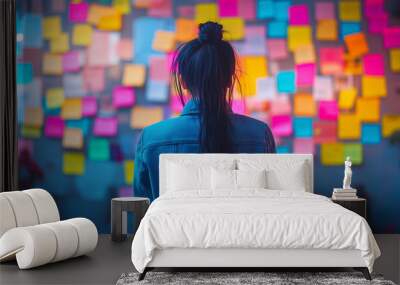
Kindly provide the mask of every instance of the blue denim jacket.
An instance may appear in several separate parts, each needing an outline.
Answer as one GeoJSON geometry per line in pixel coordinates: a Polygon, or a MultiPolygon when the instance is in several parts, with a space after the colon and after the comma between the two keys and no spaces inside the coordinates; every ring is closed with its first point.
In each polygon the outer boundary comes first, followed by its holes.
{"type": "MultiPolygon", "coordinates": [[[[147,197],[154,201],[159,195],[159,155],[162,153],[200,153],[200,146],[198,137],[200,128],[199,119],[199,113],[198,104],[191,99],[185,106],[180,116],[162,121],[144,128],[137,145],[134,169],[134,190],[135,196],[140,196],[147,197]]],[[[267,124],[255,119],[231,112],[231,118],[233,129],[233,147],[235,153],[275,153],[275,143],[271,132],[267,124]]]]}

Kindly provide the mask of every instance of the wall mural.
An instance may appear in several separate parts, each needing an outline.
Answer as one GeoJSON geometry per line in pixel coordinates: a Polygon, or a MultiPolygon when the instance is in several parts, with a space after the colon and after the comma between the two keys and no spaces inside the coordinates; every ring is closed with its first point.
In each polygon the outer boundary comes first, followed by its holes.
{"type": "Polygon", "coordinates": [[[170,0],[100,0],[96,1],[38,0],[19,0],[17,14],[17,72],[20,188],[43,187],[54,195],[63,217],[86,216],[94,221],[101,232],[108,232],[110,227],[110,201],[111,197],[135,195],[132,186],[136,141],[143,127],[178,114],[183,109],[170,83],[169,67],[177,45],[196,37],[198,23],[210,20],[222,23],[225,30],[224,38],[231,41],[239,55],[243,96],[237,95],[233,103],[234,111],[252,116],[268,123],[276,137],[279,152],[311,153],[315,155],[315,193],[330,196],[333,188],[341,186],[345,156],[351,156],[353,163],[353,184],[359,191],[359,195],[368,199],[368,219],[375,233],[400,233],[399,207],[400,195],[400,147],[388,139],[400,128],[400,28],[399,6],[396,1],[370,0],[313,1],[265,0],[174,1],[170,0]]]}

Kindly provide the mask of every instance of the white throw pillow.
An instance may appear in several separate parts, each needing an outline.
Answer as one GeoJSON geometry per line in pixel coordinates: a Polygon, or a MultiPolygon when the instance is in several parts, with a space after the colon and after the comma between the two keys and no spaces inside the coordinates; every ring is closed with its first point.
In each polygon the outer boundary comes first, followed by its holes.
{"type": "Polygon", "coordinates": [[[266,178],[266,173],[265,169],[261,170],[249,170],[251,171],[243,170],[229,170],[217,169],[213,168],[211,171],[212,185],[212,190],[237,190],[243,188],[266,188],[267,184],[266,178]]]}

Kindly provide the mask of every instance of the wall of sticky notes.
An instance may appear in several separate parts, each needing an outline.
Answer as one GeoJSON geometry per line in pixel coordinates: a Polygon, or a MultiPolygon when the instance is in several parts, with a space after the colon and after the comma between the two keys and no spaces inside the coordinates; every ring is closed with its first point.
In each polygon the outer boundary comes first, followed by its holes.
{"type": "Polygon", "coordinates": [[[169,68],[177,45],[196,37],[198,23],[209,20],[218,21],[225,26],[224,38],[232,43],[239,56],[242,97],[236,93],[232,110],[261,120],[269,124],[276,138],[278,152],[311,153],[315,155],[315,193],[330,196],[333,188],[342,186],[343,162],[347,155],[353,159],[353,186],[359,190],[359,196],[368,198],[368,219],[375,233],[400,233],[399,207],[400,195],[400,146],[390,142],[391,135],[400,129],[400,9],[396,0],[218,0],[214,1],[196,0],[17,0],[17,67],[20,188],[43,187],[53,194],[64,218],[83,216],[93,220],[101,232],[110,232],[110,198],[135,195],[132,185],[136,143],[142,129],[148,125],[179,114],[182,108],[170,81],[169,68]]]}

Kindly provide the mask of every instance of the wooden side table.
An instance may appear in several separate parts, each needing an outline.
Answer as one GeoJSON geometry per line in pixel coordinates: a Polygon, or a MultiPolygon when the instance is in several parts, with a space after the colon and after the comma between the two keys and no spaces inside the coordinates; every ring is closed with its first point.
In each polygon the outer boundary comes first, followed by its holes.
{"type": "Polygon", "coordinates": [[[362,198],[355,198],[353,199],[342,200],[340,199],[332,199],[333,202],[338,204],[345,208],[354,212],[366,219],[367,217],[367,212],[366,203],[367,203],[366,199],[362,198]]]}
{"type": "Polygon", "coordinates": [[[111,201],[111,235],[112,241],[122,241],[126,239],[127,233],[127,212],[132,212],[135,216],[136,224],[135,233],[150,204],[150,200],[148,198],[138,197],[120,197],[118,198],[113,198],[111,201]]]}

